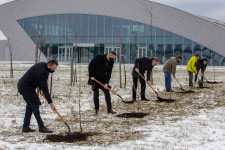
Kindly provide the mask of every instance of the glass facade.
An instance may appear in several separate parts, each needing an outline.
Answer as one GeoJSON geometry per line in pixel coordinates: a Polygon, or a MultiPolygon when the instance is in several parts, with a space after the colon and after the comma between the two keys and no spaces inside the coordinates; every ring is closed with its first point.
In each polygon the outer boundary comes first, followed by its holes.
{"type": "Polygon", "coordinates": [[[34,43],[39,42],[39,47],[46,56],[46,51],[49,46],[51,50],[51,59],[56,59],[62,62],[65,61],[70,61],[70,53],[73,49],[74,54],[74,58],[77,62],[86,63],[91,61],[97,54],[105,54],[112,50],[116,51],[118,57],[115,62],[119,62],[119,53],[123,56],[125,63],[134,63],[135,59],[139,57],[158,57],[161,64],[165,63],[170,57],[179,55],[183,56],[182,64],[186,65],[191,56],[198,53],[203,58],[207,58],[209,61],[209,65],[225,65],[225,61],[224,57],[216,53],[204,46],[178,35],[162,29],[130,20],[106,16],[83,14],[56,14],[52,15],[40,16],[18,20],[18,22],[26,32],[30,36],[34,43]]]}

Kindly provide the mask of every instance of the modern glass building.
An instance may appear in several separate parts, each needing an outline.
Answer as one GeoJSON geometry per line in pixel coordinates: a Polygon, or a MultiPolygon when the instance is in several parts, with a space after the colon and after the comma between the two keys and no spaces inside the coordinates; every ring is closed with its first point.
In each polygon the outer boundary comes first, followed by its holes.
{"type": "Polygon", "coordinates": [[[134,60],[139,57],[158,57],[163,65],[170,57],[179,55],[183,56],[183,60],[182,64],[186,64],[192,55],[199,54],[202,58],[206,58],[209,60],[209,64],[216,65],[225,65],[225,60],[223,56],[214,52],[205,46],[186,38],[176,34],[153,26],[130,20],[119,18],[99,15],[77,14],[58,14],[54,15],[50,15],[33,17],[17,20],[29,36],[30,36],[34,43],[43,41],[43,44],[38,44],[44,54],[47,55],[47,48],[51,47],[51,58],[64,62],[70,62],[70,52],[72,48],[77,62],[84,63],[90,62],[96,55],[105,54],[112,50],[114,50],[117,54],[116,62],[119,62],[120,50],[122,56],[124,56],[125,63],[134,63],[134,60]],[[76,48],[76,54],[74,53],[76,48]]]}
{"type": "MultiPolygon", "coordinates": [[[[144,0],[124,0],[108,1],[92,0],[91,2],[87,0],[67,0],[64,2],[57,0],[56,5],[56,9],[50,7],[50,2],[45,2],[45,5],[41,5],[33,0],[21,0],[7,4],[8,5],[16,4],[20,5],[24,4],[34,6],[35,11],[30,14],[22,14],[15,18],[18,25],[18,30],[22,30],[31,41],[33,46],[33,54],[34,56],[35,44],[38,42],[39,47],[46,57],[48,48],[50,48],[50,57],[61,62],[69,62],[71,53],[73,49],[73,59],[80,63],[89,63],[96,55],[105,54],[113,50],[117,53],[117,57],[116,62],[123,61],[126,63],[134,63],[135,58],[144,57],[159,57],[161,64],[165,63],[170,57],[179,55],[183,56],[182,64],[185,66],[192,55],[198,54],[203,58],[207,58],[210,65],[225,65],[224,52],[222,47],[225,42],[221,37],[225,36],[225,27],[223,27],[217,21],[217,24],[204,18],[199,17],[164,5],[144,0]],[[68,6],[68,9],[56,10],[59,5],[68,6]],[[109,6],[116,8],[111,11],[101,8],[106,8],[109,6]],[[146,10],[146,7],[152,8],[152,10],[146,10]],[[35,8],[42,8],[41,11],[35,8]],[[101,2],[101,6],[96,5],[101,2]],[[220,31],[220,37],[217,36],[220,31]],[[92,4],[87,4],[89,2],[92,4]]],[[[21,38],[25,37],[24,33],[21,38]]]]}

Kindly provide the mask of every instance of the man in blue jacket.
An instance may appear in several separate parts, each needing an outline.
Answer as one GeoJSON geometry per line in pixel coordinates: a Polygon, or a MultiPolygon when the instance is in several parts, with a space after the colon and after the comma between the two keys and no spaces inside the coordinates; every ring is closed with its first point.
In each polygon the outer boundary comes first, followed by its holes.
{"type": "Polygon", "coordinates": [[[52,110],[55,111],[56,109],[52,101],[51,96],[50,96],[47,82],[49,74],[49,73],[53,73],[57,68],[58,64],[57,60],[51,60],[47,63],[43,62],[33,65],[23,76],[19,81],[17,85],[19,93],[22,95],[27,104],[26,103],[26,108],[22,132],[32,132],[36,131],[34,130],[29,127],[30,125],[30,121],[32,113],[33,113],[37,121],[39,128],[39,132],[47,133],[51,133],[54,132],[45,127],[41,117],[40,115],[39,106],[41,103],[38,95],[35,90],[39,87],[40,89],[40,94],[45,97],[48,102],[50,105],[52,110]]]}

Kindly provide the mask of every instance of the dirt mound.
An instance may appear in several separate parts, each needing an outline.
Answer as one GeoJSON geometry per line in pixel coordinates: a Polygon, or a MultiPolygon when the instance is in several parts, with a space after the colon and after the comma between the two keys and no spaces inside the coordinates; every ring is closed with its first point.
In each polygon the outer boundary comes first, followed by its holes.
{"type": "Polygon", "coordinates": [[[178,93],[194,93],[194,91],[182,91],[180,92],[175,92],[178,93]]]}
{"type": "Polygon", "coordinates": [[[218,84],[223,82],[211,81],[207,81],[208,84],[218,84]]]}
{"type": "Polygon", "coordinates": [[[54,142],[61,142],[72,143],[78,141],[83,141],[87,140],[88,136],[91,136],[99,134],[97,133],[83,133],[75,132],[77,133],[73,133],[73,135],[54,135],[56,134],[51,135],[47,135],[45,140],[48,140],[54,142]]]}
{"type": "Polygon", "coordinates": [[[116,114],[117,117],[126,118],[143,118],[147,115],[150,115],[147,113],[125,113],[117,115],[116,114]]]}
{"type": "Polygon", "coordinates": [[[212,88],[210,87],[196,87],[199,88],[212,88]]]}
{"type": "Polygon", "coordinates": [[[177,101],[173,99],[165,99],[161,98],[156,101],[158,102],[162,102],[171,103],[177,101]]]}

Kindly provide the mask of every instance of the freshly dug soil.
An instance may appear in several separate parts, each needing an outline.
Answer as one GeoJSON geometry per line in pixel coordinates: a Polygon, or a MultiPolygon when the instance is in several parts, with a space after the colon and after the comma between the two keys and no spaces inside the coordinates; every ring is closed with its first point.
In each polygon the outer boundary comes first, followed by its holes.
{"type": "Polygon", "coordinates": [[[173,99],[164,99],[160,98],[162,99],[157,100],[157,102],[162,102],[171,103],[177,101],[173,99]]]}
{"type": "Polygon", "coordinates": [[[117,115],[116,114],[117,117],[126,118],[143,118],[147,115],[150,115],[147,113],[137,113],[133,112],[135,113],[125,113],[117,115]]]}
{"type": "Polygon", "coordinates": [[[199,88],[211,88],[209,87],[196,87],[199,88]]]}
{"type": "Polygon", "coordinates": [[[207,81],[208,84],[218,84],[223,82],[210,81],[207,81]]]}
{"type": "Polygon", "coordinates": [[[123,103],[127,104],[131,104],[135,103],[131,100],[132,101],[123,101],[123,103]]]}
{"type": "Polygon", "coordinates": [[[182,91],[180,92],[175,92],[178,93],[194,93],[194,91],[182,91]]]}
{"type": "Polygon", "coordinates": [[[87,140],[88,136],[91,136],[99,134],[97,133],[83,133],[75,132],[77,133],[73,133],[73,135],[53,135],[55,134],[51,135],[47,135],[45,140],[48,140],[54,142],[59,142],[72,143],[78,141],[83,141],[87,140]]]}

